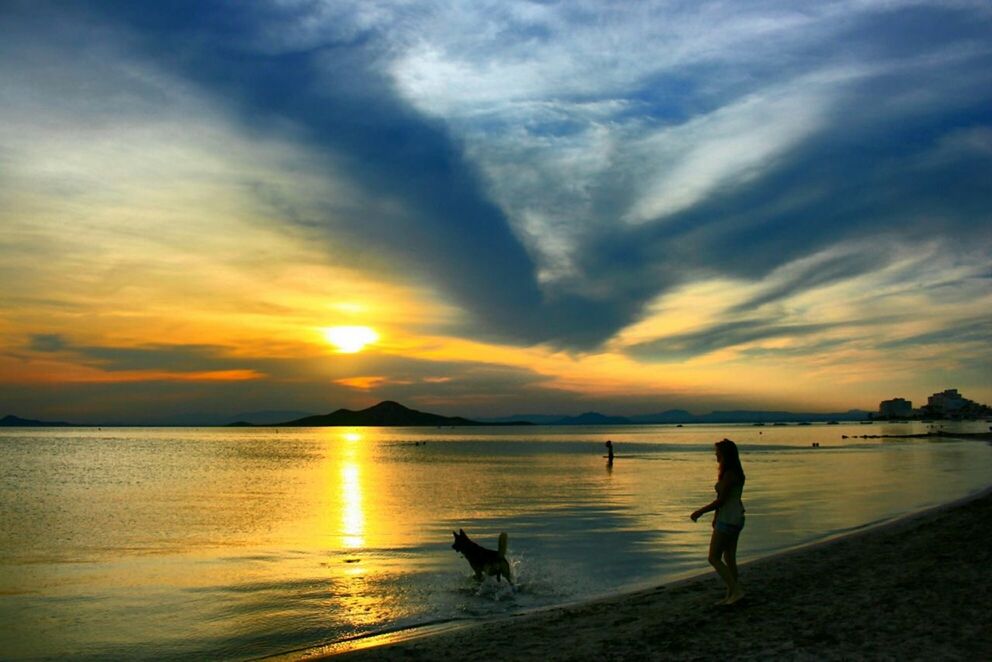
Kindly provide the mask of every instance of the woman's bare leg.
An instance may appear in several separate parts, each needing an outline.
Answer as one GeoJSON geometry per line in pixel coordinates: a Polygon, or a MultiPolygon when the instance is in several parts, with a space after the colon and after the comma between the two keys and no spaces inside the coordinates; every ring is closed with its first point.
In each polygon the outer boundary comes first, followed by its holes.
{"type": "Polygon", "coordinates": [[[727,536],[728,540],[726,542],[723,553],[723,558],[724,562],[728,567],[736,583],[738,580],[738,571],[736,561],[736,552],[739,535],[727,536]]]}
{"type": "Polygon", "coordinates": [[[738,571],[736,561],[736,553],[739,534],[731,536],[726,536],[727,540],[723,550],[723,559],[733,579],[733,586],[728,592],[726,604],[732,604],[741,599],[745,595],[738,580],[738,571]]]}
{"type": "Polygon", "coordinates": [[[733,597],[740,591],[734,574],[728,566],[722,560],[729,542],[733,542],[736,547],[736,540],[729,540],[731,537],[714,530],[712,534],[709,552],[709,562],[724,581],[727,587],[727,598],[719,604],[728,603],[733,598],[735,602],[738,598],[733,597]]]}

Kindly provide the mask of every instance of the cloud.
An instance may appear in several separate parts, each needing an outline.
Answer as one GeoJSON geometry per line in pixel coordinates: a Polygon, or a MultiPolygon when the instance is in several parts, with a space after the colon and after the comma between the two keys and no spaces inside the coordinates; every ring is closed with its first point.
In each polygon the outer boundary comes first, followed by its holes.
{"type": "Polygon", "coordinates": [[[763,281],[766,285],[761,293],[743,301],[730,308],[729,312],[738,313],[753,310],[796,294],[809,292],[835,283],[856,278],[882,269],[890,257],[876,250],[862,250],[847,252],[838,252],[832,251],[804,258],[781,267],[763,281]]]}
{"type": "MultiPolygon", "coordinates": [[[[592,352],[646,315],[651,303],[692,283],[721,277],[755,286],[719,326],[654,348],[688,354],[744,338],[814,331],[822,322],[782,317],[770,304],[857,278],[867,288],[884,281],[891,260],[924,240],[952,248],[967,236],[972,267],[992,243],[986,133],[992,124],[992,19],[982,3],[858,2],[748,4],[453,2],[249,3],[232,12],[206,1],[147,7],[125,3],[17,4],[3,27],[4,117],[17,119],[1,137],[8,191],[39,181],[37,194],[113,207],[124,189],[175,205],[167,241],[208,253],[226,253],[243,226],[233,222],[224,233],[206,232],[195,211],[219,189],[239,191],[238,218],[260,218],[271,231],[315,239],[327,262],[430,289],[462,311],[453,333],[511,343],[592,352]],[[76,133],[108,167],[87,176],[86,160],[29,159],[33,152],[54,156],[76,133]],[[32,146],[16,135],[26,126],[52,128],[52,141],[32,146]],[[53,163],[65,168],[49,178],[36,176],[53,163]],[[749,321],[748,313],[760,308],[773,318],[749,321]]],[[[138,235],[141,216],[128,214],[115,223],[74,224],[73,231],[103,241],[120,259],[127,231],[138,235]]],[[[142,356],[103,356],[106,362],[140,361],[142,356]]]]}
{"type": "Polygon", "coordinates": [[[776,324],[761,320],[741,320],[716,325],[688,333],[674,335],[661,339],[633,345],[627,349],[632,356],[654,360],[679,361],[718,350],[768,339],[786,337],[800,337],[818,334],[839,326],[825,323],[811,324],[776,324]]]}
{"type": "Polygon", "coordinates": [[[530,369],[474,360],[433,360],[371,352],[351,354],[293,352],[291,357],[254,356],[235,346],[155,343],[138,345],[80,344],[61,334],[31,334],[22,348],[10,355],[23,363],[42,359],[54,374],[53,379],[20,383],[0,379],[0,391],[16,393],[7,406],[22,405],[22,411],[39,411],[50,406],[51,392],[62,390],[74,392],[79,410],[74,420],[89,422],[110,421],[113,408],[140,401],[143,409],[127,416],[127,422],[166,422],[195,406],[198,410],[218,412],[213,419],[249,409],[293,408],[324,412],[343,406],[367,406],[381,400],[392,399],[454,413],[487,412],[496,403],[555,399],[566,403],[577,395],[552,387],[552,378],[530,369]],[[93,395],[81,396],[83,392],[116,394],[117,403],[102,403],[93,395]],[[163,406],[158,412],[153,409],[157,400],[163,406]],[[118,387],[129,384],[133,391],[118,387]]]}
{"type": "Polygon", "coordinates": [[[692,207],[718,191],[722,193],[760,178],[764,172],[773,168],[789,149],[818,130],[823,122],[825,100],[801,83],[786,84],[785,89],[762,91],[677,127],[663,129],[642,139],[634,148],[646,171],[641,189],[623,219],[634,224],[657,221],[692,207]]]}
{"type": "Polygon", "coordinates": [[[639,318],[649,300],[695,279],[720,275],[768,282],[768,294],[753,306],[772,301],[781,266],[854,242],[870,243],[878,258],[852,256],[835,265],[816,265],[792,287],[821,287],[832,280],[883,269],[888,251],[936,237],[951,244],[962,230],[985,244],[990,238],[977,219],[989,213],[989,197],[972,177],[986,170],[955,156],[925,175],[914,170],[913,160],[965,126],[988,117],[977,89],[988,86],[988,13],[976,5],[942,6],[853,3],[820,4],[797,12],[787,5],[735,6],[700,5],[691,12],[645,3],[593,24],[546,5],[526,30],[497,12],[459,13],[455,30],[443,33],[418,27],[423,36],[393,67],[400,91],[425,113],[443,118],[481,169],[488,189],[535,260],[549,335],[562,343],[586,346],[639,318]],[[568,312],[586,308],[584,327],[572,325],[568,312]],[[937,193],[949,184],[957,190],[954,201],[937,193]],[[936,22],[948,27],[937,33],[925,29],[936,22]],[[620,43],[638,43],[638,49],[619,48],[620,43]]]}
{"type": "Polygon", "coordinates": [[[913,334],[894,340],[881,343],[880,347],[884,349],[895,349],[918,346],[938,346],[942,348],[953,346],[959,351],[962,345],[968,345],[972,348],[968,351],[972,359],[988,362],[992,357],[992,353],[989,349],[992,345],[992,315],[987,315],[975,319],[960,321],[955,325],[928,332],[913,334]]]}
{"type": "Polygon", "coordinates": [[[254,361],[232,356],[229,347],[206,345],[151,344],[131,346],[78,345],[59,334],[31,334],[26,348],[30,353],[84,367],[93,370],[81,378],[82,381],[127,381],[232,381],[258,379],[264,374],[260,369],[272,360],[254,361]]]}
{"type": "Polygon", "coordinates": [[[763,280],[718,280],[693,283],[653,303],[651,316],[619,337],[614,348],[646,362],[683,362],[708,356],[748,366],[748,359],[806,358],[808,364],[895,363],[907,357],[893,354],[893,347],[915,348],[930,340],[930,357],[935,366],[955,354],[973,356],[977,362],[983,354],[962,344],[975,333],[992,298],[985,269],[976,266],[981,250],[963,251],[934,241],[880,251],[878,246],[843,245],[785,264],[763,280]]]}
{"type": "Polygon", "coordinates": [[[28,346],[31,350],[41,352],[57,352],[66,349],[67,345],[63,337],[58,334],[34,334],[30,337],[28,346]]]}

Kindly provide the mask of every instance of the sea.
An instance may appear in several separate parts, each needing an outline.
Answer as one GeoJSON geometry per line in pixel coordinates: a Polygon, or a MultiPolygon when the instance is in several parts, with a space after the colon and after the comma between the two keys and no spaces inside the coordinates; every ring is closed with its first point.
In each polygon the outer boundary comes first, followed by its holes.
{"type": "MultiPolygon", "coordinates": [[[[744,499],[748,519],[738,547],[741,562],[833,537],[983,491],[992,478],[992,444],[976,440],[871,438],[876,435],[989,430],[988,422],[928,424],[918,422],[885,424],[740,425],[418,428],[0,428],[0,657],[7,659],[252,659],[578,602],[708,571],[709,515],[693,524],[688,513],[712,500],[717,468],[712,444],[726,437],[738,442],[747,479],[744,499]],[[506,531],[515,586],[489,578],[478,584],[467,562],[450,547],[459,528],[485,547],[496,548],[499,534],[506,531]],[[608,465],[604,443],[612,439],[617,457],[608,465]]],[[[714,595],[722,591],[714,574],[714,595]]]]}

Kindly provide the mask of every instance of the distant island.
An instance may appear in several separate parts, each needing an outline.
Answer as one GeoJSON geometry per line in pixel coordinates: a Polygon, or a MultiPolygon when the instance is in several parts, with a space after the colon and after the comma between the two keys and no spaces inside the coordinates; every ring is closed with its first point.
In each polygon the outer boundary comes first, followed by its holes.
{"type": "MultiPolygon", "coordinates": [[[[379,426],[413,427],[425,427],[481,426],[494,424],[471,420],[461,417],[451,417],[414,410],[394,401],[383,401],[376,405],[362,410],[339,409],[329,414],[308,416],[301,418],[273,424],[282,427],[319,427],[342,426],[368,427],[379,426]]],[[[253,424],[243,421],[237,421],[230,426],[252,426],[253,424]]],[[[526,422],[506,422],[498,425],[526,425],[531,424],[526,422]]]]}
{"type": "Polygon", "coordinates": [[[5,415],[0,421],[0,427],[84,427],[73,423],[58,421],[53,422],[49,421],[43,421],[23,418],[13,415],[5,415]]]}

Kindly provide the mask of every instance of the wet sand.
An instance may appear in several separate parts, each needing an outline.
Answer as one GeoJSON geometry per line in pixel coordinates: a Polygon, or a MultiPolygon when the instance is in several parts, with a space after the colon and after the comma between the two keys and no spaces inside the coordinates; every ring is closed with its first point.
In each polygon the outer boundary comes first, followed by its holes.
{"type": "Polygon", "coordinates": [[[348,650],[340,648],[311,651],[306,657],[333,657],[344,660],[433,660],[456,659],[503,660],[640,659],[992,659],[992,495],[988,491],[973,500],[945,506],[838,539],[747,563],[739,568],[747,596],[732,608],[713,605],[723,596],[723,585],[714,573],[628,595],[465,626],[390,641],[388,636],[373,641],[384,645],[348,650]]]}

